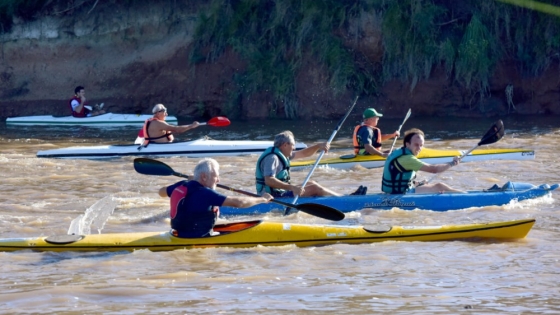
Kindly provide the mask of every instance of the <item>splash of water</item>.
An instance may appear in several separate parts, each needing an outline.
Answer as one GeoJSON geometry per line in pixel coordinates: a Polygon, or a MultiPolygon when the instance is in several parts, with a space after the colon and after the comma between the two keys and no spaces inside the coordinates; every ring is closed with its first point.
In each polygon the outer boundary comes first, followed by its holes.
{"type": "Polygon", "coordinates": [[[91,234],[91,229],[96,230],[100,234],[109,217],[113,212],[117,204],[115,199],[111,194],[98,201],[86,210],[84,214],[80,215],[71,222],[68,232],[69,235],[73,234],[78,235],[86,235],[91,234]]]}

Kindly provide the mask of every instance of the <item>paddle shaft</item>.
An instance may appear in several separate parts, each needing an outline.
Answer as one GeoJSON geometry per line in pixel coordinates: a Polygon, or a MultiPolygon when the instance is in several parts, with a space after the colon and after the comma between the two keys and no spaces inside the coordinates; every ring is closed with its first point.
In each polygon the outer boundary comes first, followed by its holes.
{"type": "MultiPolygon", "coordinates": [[[[357,103],[358,97],[357,95],[352,105],[345,115],[339,122],[335,128],[333,132],[327,142],[327,144],[330,144],[345,121],[357,103]]],[[[318,165],[321,159],[325,153],[324,149],[320,153],[312,168],[305,179],[302,185],[302,188],[304,188],[314,171],[318,165]]],[[[295,204],[300,196],[295,196],[295,197],[292,203],[295,204]]],[[[286,208],[286,212],[290,211],[286,208]]]]}
{"type": "MultiPolygon", "coordinates": [[[[498,141],[503,137],[504,133],[504,128],[503,123],[500,119],[492,125],[492,126],[477,144],[469,150],[462,154],[459,158],[460,160],[469,154],[474,150],[481,145],[489,144],[494,143],[498,141]]],[[[427,181],[421,185],[429,183],[435,179],[441,172],[434,175],[427,181]]]]}
{"type": "MultiPolygon", "coordinates": [[[[402,127],[410,116],[411,114],[411,109],[409,109],[401,125],[400,125],[398,129],[398,133],[400,133],[402,127]]],[[[395,137],[394,139],[391,147],[388,154],[391,154],[392,152],[398,137],[395,137]]]]}
{"type": "MultiPolygon", "coordinates": [[[[216,127],[222,127],[229,126],[230,122],[228,118],[223,116],[219,116],[217,117],[212,118],[207,122],[205,122],[199,123],[199,126],[208,125],[216,127]]],[[[140,128],[137,139],[136,139],[134,144],[136,144],[140,145],[137,149],[140,151],[144,145],[144,137],[145,139],[144,130],[140,128]]]]}
{"type": "MultiPolygon", "coordinates": [[[[473,147],[469,150],[462,154],[459,158],[459,160],[460,160],[469,154],[479,146],[479,144],[477,144],[477,145],[473,147]]],[[[439,174],[444,173],[442,172],[435,174],[428,180],[424,183],[421,185],[425,184],[427,184],[429,183],[439,176],[439,174]]],[[[453,166],[453,164],[449,164],[452,166],[453,166]]]]}
{"type": "MultiPolygon", "coordinates": [[[[272,199],[270,202],[280,204],[284,206],[292,207],[308,214],[330,220],[339,221],[344,219],[345,215],[340,211],[334,208],[325,205],[312,203],[307,203],[296,205],[272,199]]],[[[189,176],[175,171],[165,163],[159,161],[146,158],[136,158],[134,161],[134,169],[139,173],[147,175],[166,176],[170,176],[172,175],[188,179],[189,176]]],[[[242,194],[262,198],[262,196],[244,191],[232,188],[221,184],[217,184],[217,187],[225,189],[242,194]]]]}
{"type": "MultiPolygon", "coordinates": [[[[241,190],[237,189],[221,184],[217,184],[217,187],[228,190],[245,195],[255,197],[261,198],[263,196],[256,194],[241,190]]],[[[271,199],[270,202],[276,203],[282,205],[300,210],[305,210],[305,204],[299,205],[289,203],[281,201],[275,199],[271,199]]],[[[184,178],[189,179],[189,176],[175,171],[172,171],[172,175],[184,178]]]]}
{"type": "MultiPolygon", "coordinates": [[[[207,122],[203,122],[199,123],[199,126],[207,125],[219,127],[226,126],[227,126],[231,123],[230,122],[228,118],[219,116],[220,117],[215,117],[211,119],[207,122]]],[[[143,131],[141,128],[138,134],[138,137],[140,137],[144,138],[143,131]]]]}

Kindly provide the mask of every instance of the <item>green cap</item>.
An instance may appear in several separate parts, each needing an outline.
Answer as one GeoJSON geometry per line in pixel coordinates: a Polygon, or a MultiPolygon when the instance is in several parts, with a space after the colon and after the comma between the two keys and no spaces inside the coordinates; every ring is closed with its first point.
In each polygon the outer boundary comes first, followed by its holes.
{"type": "Polygon", "coordinates": [[[365,110],[363,114],[363,118],[366,119],[374,117],[380,117],[384,116],[380,113],[376,112],[377,111],[373,108],[369,108],[365,110]]]}

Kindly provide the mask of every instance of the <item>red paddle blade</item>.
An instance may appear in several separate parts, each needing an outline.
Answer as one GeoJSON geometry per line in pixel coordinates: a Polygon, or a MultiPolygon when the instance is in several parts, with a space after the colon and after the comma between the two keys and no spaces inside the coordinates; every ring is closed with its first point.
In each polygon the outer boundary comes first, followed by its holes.
{"type": "Polygon", "coordinates": [[[207,124],[215,127],[223,127],[231,125],[230,124],[230,120],[226,117],[220,116],[210,119],[207,123],[207,124]]]}

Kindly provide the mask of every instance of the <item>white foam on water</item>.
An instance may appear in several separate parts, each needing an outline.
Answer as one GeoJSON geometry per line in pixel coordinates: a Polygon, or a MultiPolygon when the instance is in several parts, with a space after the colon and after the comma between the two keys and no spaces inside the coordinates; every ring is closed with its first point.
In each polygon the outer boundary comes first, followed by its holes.
{"type": "Polygon", "coordinates": [[[67,234],[84,235],[91,234],[91,229],[96,230],[100,234],[109,217],[113,212],[117,204],[117,200],[111,195],[103,198],[87,209],[84,214],[77,217],[71,223],[67,234]]]}

